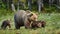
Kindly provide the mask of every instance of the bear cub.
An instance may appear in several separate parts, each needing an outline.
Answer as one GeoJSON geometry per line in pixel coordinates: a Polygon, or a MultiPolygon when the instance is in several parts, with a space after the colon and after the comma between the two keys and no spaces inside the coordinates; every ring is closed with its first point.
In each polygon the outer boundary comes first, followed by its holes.
{"type": "Polygon", "coordinates": [[[2,23],[1,27],[2,29],[6,29],[6,28],[8,25],[10,29],[11,27],[10,20],[4,20],[2,23]]]}
{"type": "Polygon", "coordinates": [[[33,21],[32,25],[31,23],[32,28],[36,28],[45,27],[46,23],[45,21],[33,21]]]}

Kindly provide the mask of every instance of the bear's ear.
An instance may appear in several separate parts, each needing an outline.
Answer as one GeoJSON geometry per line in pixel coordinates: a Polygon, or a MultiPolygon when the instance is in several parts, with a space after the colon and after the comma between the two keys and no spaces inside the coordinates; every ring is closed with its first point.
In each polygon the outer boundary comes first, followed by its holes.
{"type": "Polygon", "coordinates": [[[28,13],[32,13],[31,12],[30,10],[26,10],[27,15],[28,13]]]}
{"type": "Polygon", "coordinates": [[[31,13],[27,15],[29,16],[27,17],[30,17],[34,14],[31,13]]]}
{"type": "Polygon", "coordinates": [[[28,15],[31,17],[33,14],[28,15]]]}

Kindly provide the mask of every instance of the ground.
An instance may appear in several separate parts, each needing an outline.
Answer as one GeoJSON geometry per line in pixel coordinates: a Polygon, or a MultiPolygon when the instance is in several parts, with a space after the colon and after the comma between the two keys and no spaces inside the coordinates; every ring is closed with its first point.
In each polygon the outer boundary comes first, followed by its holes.
{"type": "Polygon", "coordinates": [[[23,27],[20,28],[22,29],[17,30],[13,30],[15,29],[14,24],[14,17],[13,19],[14,15],[13,17],[14,13],[12,13],[10,14],[11,13],[7,14],[9,13],[2,15],[1,14],[2,14],[4,13],[0,13],[0,23],[0,27],[1,25],[3,20],[11,18],[12,22],[11,23],[12,28],[9,30],[8,28],[5,30],[0,30],[0,34],[19,34],[17,33],[22,34],[60,34],[60,14],[58,13],[53,13],[55,12],[51,13],[42,13],[38,14],[38,18],[39,16],[38,20],[42,20],[46,21],[46,27],[44,28],[30,29],[25,29],[23,25],[23,27]]]}

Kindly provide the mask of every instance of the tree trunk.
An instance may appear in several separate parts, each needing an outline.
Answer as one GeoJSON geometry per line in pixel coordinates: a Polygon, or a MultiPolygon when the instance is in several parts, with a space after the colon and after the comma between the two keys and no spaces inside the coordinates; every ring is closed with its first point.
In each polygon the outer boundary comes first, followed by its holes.
{"type": "Polygon", "coordinates": [[[11,7],[13,12],[14,11],[15,12],[16,11],[15,8],[14,4],[12,2],[11,7]]]}
{"type": "Polygon", "coordinates": [[[41,8],[43,7],[43,0],[39,0],[37,1],[38,7],[38,11],[41,12],[41,8]]]}
{"type": "Polygon", "coordinates": [[[19,4],[20,0],[18,0],[17,5],[17,7],[18,5],[17,10],[21,10],[19,8],[19,4]]]}
{"type": "Polygon", "coordinates": [[[15,7],[16,8],[14,4],[14,1],[12,0],[11,7],[12,11],[16,12],[14,11],[16,11],[15,7]]]}
{"type": "Polygon", "coordinates": [[[29,10],[32,10],[32,0],[28,0],[28,6],[29,10]]]}
{"type": "Polygon", "coordinates": [[[59,1],[59,7],[60,5],[60,0],[59,1]]]}

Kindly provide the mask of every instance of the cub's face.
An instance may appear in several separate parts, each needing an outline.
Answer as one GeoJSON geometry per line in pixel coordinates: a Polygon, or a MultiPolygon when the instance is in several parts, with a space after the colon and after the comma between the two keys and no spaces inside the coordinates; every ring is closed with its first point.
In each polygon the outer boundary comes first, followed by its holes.
{"type": "Polygon", "coordinates": [[[37,24],[38,27],[42,27],[42,24],[40,23],[37,24]]]}

